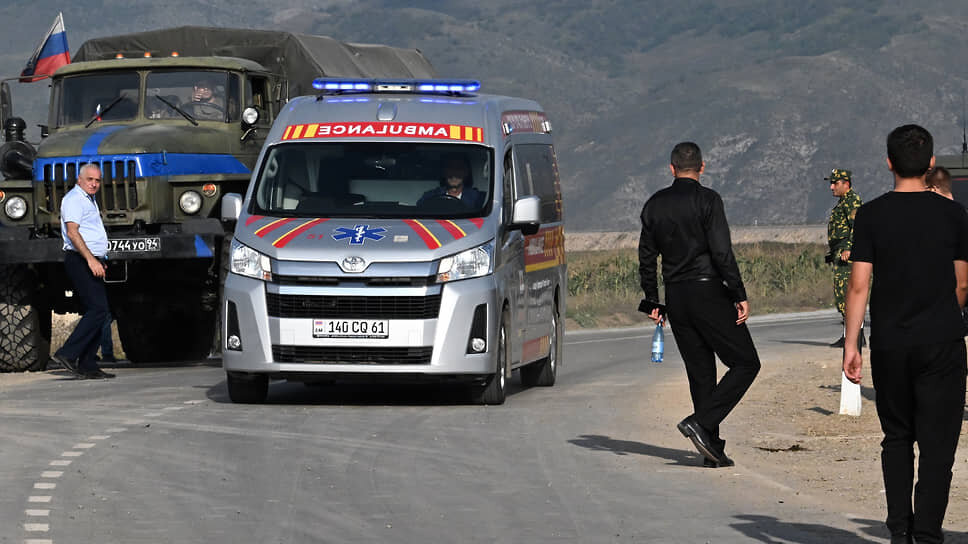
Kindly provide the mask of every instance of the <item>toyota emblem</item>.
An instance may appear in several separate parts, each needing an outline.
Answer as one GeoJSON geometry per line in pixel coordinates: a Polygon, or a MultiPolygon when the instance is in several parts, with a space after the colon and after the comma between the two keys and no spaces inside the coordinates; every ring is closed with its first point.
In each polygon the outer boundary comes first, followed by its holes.
{"type": "Polygon", "coordinates": [[[361,257],[357,256],[350,256],[345,258],[344,258],[340,266],[343,271],[349,273],[356,273],[364,271],[367,265],[365,260],[361,257]]]}

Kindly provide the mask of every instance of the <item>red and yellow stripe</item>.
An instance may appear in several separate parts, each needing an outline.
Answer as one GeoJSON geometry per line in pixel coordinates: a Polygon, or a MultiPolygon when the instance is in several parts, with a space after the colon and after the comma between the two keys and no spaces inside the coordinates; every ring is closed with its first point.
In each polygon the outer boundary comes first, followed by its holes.
{"type": "Polygon", "coordinates": [[[260,237],[265,237],[269,233],[283,226],[296,220],[295,218],[283,218],[271,222],[263,226],[255,231],[255,234],[260,237]]]}
{"type": "Polygon", "coordinates": [[[275,240],[272,245],[278,248],[284,247],[294,239],[311,228],[328,220],[328,218],[319,218],[307,221],[289,231],[275,240]]]}
{"type": "Polygon", "coordinates": [[[466,232],[457,225],[457,224],[450,220],[436,220],[442,227],[456,239],[462,238],[466,236],[466,232]]]}
{"type": "Polygon", "coordinates": [[[429,249],[433,250],[438,248],[442,245],[439,240],[428,228],[418,221],[414,219],[409,220],[403,220],[411,229],[415,231],[418,236],[422,239],[429,249]]]}
{"type": "Polygon", "coordinates": [[[563,225],[542,229],[534,235],[525,237],[525,272],[531,272],[546,269],[564,264],[565,260],[563,225]],[[534,254],[528,251],[528,247],[539,242],[542,243],[543,252],[539,254],[534,254]]]}

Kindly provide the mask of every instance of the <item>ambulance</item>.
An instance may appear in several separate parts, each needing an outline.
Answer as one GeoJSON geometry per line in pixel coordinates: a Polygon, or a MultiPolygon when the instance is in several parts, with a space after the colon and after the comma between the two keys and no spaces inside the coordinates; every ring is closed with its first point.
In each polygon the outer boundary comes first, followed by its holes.
{"type": "Polygon", "coordinates": [[[480,93],[480,83],[472,80],[396,80],[319,78],[312,83],[318,94],[290,100],[271,127],[245,195],[226,194],[221,219],[236,224],[223,291],[222,323],[223,365],[232,402],[257,403],[266,401],[272,379],[311,383],[444,381],[467,389],[472,403],[503,404],[514,369],[525,386],[553,386],[561,360],[566,284],[561,188],[549,119],[539,104],[531,100],[480,93]]]}

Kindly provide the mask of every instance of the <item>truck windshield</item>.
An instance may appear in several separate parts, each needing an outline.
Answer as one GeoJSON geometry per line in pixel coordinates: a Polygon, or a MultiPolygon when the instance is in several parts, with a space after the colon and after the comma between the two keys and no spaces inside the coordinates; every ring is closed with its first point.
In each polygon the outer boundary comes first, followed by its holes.
{"type": "Polygon", "coordinates": [[[274,146],[268,150],[254,189],[252,213],[271,216],[300,217],[456,218],[482,216],[488,214],[493,198],[492,153],[485,147],[463,144],[380,143],[289,143],[274,146]]]}
{"type": "Polygon", "coordinates": [[[59,100],[56,126],[64,126],[74,124],[86,124],[92,121],[116,121],[133,119],[138,113],[140,96],[139,89],[139,73],[133,72],[115,72],[74,76],[65,78],[56,84],[60,87],[55,93],[59,100]]]}
{"type": "Polygon", "coordinates": [[[146,80],[145,116],[150,119],[164,119],[183,118],[182,111],[198,120],[221,121],[225,122],[238,119],[239,90],[237,84],[229,85],[230,79],[228,73],[213,71],[160,71],[149,73],[146,80]]]}

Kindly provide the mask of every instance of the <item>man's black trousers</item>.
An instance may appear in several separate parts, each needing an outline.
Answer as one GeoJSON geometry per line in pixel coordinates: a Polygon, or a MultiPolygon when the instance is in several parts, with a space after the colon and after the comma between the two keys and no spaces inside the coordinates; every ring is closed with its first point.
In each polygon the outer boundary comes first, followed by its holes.
{"type": "Polygon", "coordinates": [[[65,269],[73,287],[73,294],[80,301],[83,315],[63,346],[57,351],[58,355],[71,360],[77,360],[80,371],[92,371],[98,368],[95,358],[101,340],[103,327],[109,313],[109,306],[105,286],[102,280],[94,276],[83,256],[73,251],[65,251],[65,269]]]}
{"type": "Polygon", "coordinates": [[[941,527],[948,501],[954,458],[965,413],[966,349],[964,339],[951,342],[898,349],[871,349],[871,363],[877,410],[884,436],[881,457],[887,504],[887,525],[893,534],[911,533],[919,544],[943,542],[941,527]],[[919,456],[917,485],[914,487],[914,442],[918,443],[919,456]]]}
{"type": "Polygon", "coordinates": [[[725,444],[719,436],[719,425],[740,400],[752,383],[760,368],[760,361],[746,324],[736,325],[737,309],[727,295],[725,286],[720,281],[688,281],[666,284],[667,312],[677,346],[686,368],[695,415],[700,425],[710,432],[721,449],[725,444]],[[728,369],[717,384],[716,355],[728,369]]]}

